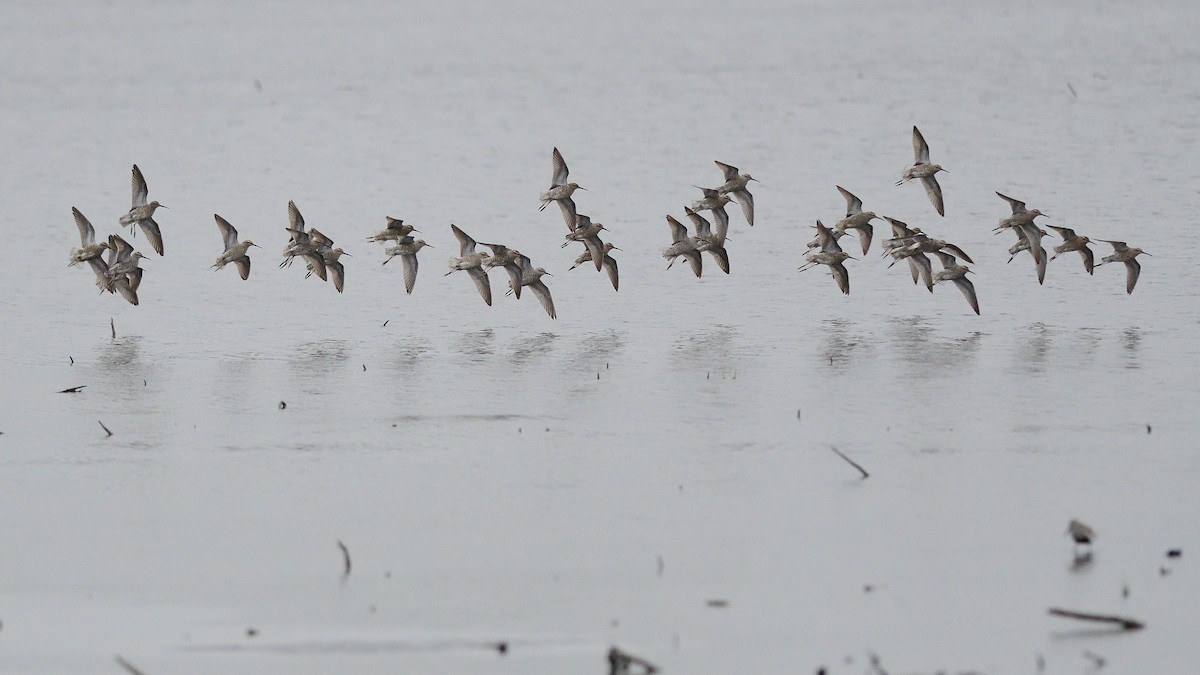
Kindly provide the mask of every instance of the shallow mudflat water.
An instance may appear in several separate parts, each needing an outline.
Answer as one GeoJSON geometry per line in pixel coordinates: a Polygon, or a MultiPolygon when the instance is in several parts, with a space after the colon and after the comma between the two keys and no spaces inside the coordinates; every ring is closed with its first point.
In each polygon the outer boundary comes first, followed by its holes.
{"type": "Polygon", "coordinates": [[[1052,674],[1086,671],[1085,650],[1105,657],[1110,672],[1187,672],[1194,667],[1200,545],[1200,303],[1191,247],[1199,185],[1200,9],[1168,3],[891,3],[605,4],[360,3],[334,12],[319,2],[192,6],[186,3],[11,4],[0,24],[3,229],[10,245],[0,298],[0,672],[119,672],[117,653],[148,673],[279,672],[602,673],[612,644],[676,673],[867,671],[870,651],[892,672],[1032,673],[1039,654],[1052,674]],[[843,297],[824,270],[796,273],[813,220],[835,221],[845,205],[834,186],[845,185],[873,209],[957,243],[974,258],[981,317],[950,287],[928,294],[872,253],[849,263],[853,294],[843,297]],[[128,207],[130,164],[146,172],[167,252],[146,260],[140,307],[96,292],[90,270],[65,268],[75,205],[106,235],[128,207]],[[1041,287],[1027,257],[1005,264],[1012,236],[990,234],[1008,208],[993,191],[1015,195],[1090,237],[1125,240],[1152,253],[1131,296],[1119,264],[1086,275],[1073,253],[1053,262],[1041,287]],[[708,264],[701,280],[658,256],[669,236],[663,219],[720,179],[716,158],[757,176],[755,228],[731,208],[731,276],[708,264]],[[462,273],[444,278],[453,221],[478,238],[515,245],[548,270],[559,318],[551,322],[534,300],[498,297],[489,309],[462,273]],[[536,211],[555,145],[567,156],[580,210],[606,225],[620,248],[621,290],[574,260],[557,210],[536,211]],[[278,264],[289,200],[348,251],[345,294],[278,264]],[[415,224],[429,242],[413,296],[370,236],[390,214],[415,224]],[[947,217],[937,218],[919,185],[892,186],[910,156],[911,125],[918,124],[942,165],[947,217]],[[214,211],[258,243],[250,281],[207,269],[220,251],[214,211]],[[1048,616],[1050,606],[1135,616],[1148,627],[1124,635],[1048,616]],[[1099,532],[1090,563],[1074,564],[1065,526],[1077,517],[1099,532]],[[833,445],[870,471],[866,481],[829,449],[833,445]],[[354,569],[344,579],[338,541],[348,546],[354,569]]]}

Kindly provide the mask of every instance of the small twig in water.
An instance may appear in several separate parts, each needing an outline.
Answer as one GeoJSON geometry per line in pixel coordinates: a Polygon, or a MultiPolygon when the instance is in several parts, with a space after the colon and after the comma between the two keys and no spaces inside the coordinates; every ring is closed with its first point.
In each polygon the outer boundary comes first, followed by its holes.
{"type": "Polygon", "coordinates": [[[116,663],[131,675],[145,675],[144,671],[141,670],[129,662],[119,655],[118,654],[115,658],[116,663]]]}
{"type": "Polygon", "coordinates": [[[342,577],[345,578],[350,575],[352,567],[350,555],[348,549],[341,540],[337,540],[337,544],[342,553],[344,562],[344,569],[342,577]]]}
{"type": "Polygon", "coordinates": [[[658,672],[658,668],[647,661],[641,658],[623,651],[614,646],[610,650],[607,657],[609,664],[609,675],[621,675],[631,673],[631,667],[636,666],[642,668],[644,673],[649,674],[658,672]]]}
{"type": "Polygon", "coordinates": [[[115,326],[115,322],[113,318],[110,318],[110,324],[112,340],[116,338],[115,326]]]}
{"type": "Polygon", "coordinates": [[[73,357],[69,356],[70,361],[70,365],[74,366],[74,361],[73,357]]]}
{"type": "Polygon", "coordinates": [[[113,432],[106,427],[103,423],[103,422],[98,420],[98,423],[101,427],[106,433],[106,438],[109,437],[113,436],[113,432]]]}
{"type": "Polygon", "coordinates": [[[78,393],[88,385],[79,385],[79,386],[68,388],[55,393],[78,393]]]}
{"type": "Polygon", "coordinates": [[[869,477],[869,473],[860,465],[839,450],[834,446],[830,446],[831,450],[861,473],[864,480],[869,477]]]}
{"type": "Polygon", "coordinates": [[[1114,624],[1118,625],[1125,630],[1138,630],[1144,628],[1144,624],[1138,620],[1122,617],[1081,612],[1057,608],[1050,608],[1048,611],[1050,615],[1080,620],[1114,624]]]}

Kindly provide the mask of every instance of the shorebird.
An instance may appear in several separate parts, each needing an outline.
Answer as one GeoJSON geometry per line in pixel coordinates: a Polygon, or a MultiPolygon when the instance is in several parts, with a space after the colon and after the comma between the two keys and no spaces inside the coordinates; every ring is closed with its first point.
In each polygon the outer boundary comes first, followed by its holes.
{"type": "Polygon", "coordinates": [[[1085,545],[1090,547],[1096,536],[1092,528],[1076,519],[1071,519],[1065,534],[1069,534],[1072,538],[1075,545],[1085,545]]]}
{"type": "MultiPolygon", "coordinates": [[[[339,247],[322,252],[323,262],[333,284],[338,293],[342,293],[344,285],[344,265],[340,261],[340,257],[344,255],[350,257],[354,257],[339,247]]],[[[310,269],[310,271],[315,271],[315,269],[310,269]]]]}
{"type": "Polygon", "coordinates": [[[460,257],[449,259],[449,272],[445,273],[447,277],[455,271],[465,270],[474,282],[480,294],[487,305],[492,306],[492,296],[490,284],[487,274],[482,265],[490,258],[490,254],[486,252],[475,252],[477,242],[455,225],[451,224],[451,228],[460,244],[460,257]]]}
{"type": "Polygon", "coordinates": [[[914,285],[923,282],[929,292],[933,292],[933,279],[931,262],[919,246],[913,245],[923,233],[917,228],[909,228],[906,223],[890,218],[884,217],[890,222],[894,237],[881,243],[884,250],[883,255],[891,255],[894,259],[889,268],[902,258],[907,261],[914,285]]]}
{"type": "Polygon", "coordinates": [[[715,160],[715,164],[722,170],[726,182],[717,188],[718,193],[730,195],[737,200],[749,225],[754,226],[754,205],[753,196],[746,190],[749,181],[758,181],[749,174],[739,174],[739,168],[715,160]]]}
{"type": "Polygon", "coordinates": [[[914,125],[912,135],[915,163],[905,168],[900,179],[895,185],[900,185],[914,178],[920,179],[932,203],[939,215],[944,217],[944,206],[942,190],[935,177],[936,172],[945,171],[940,165],[930,163],[930,153],[929,148],[918,128],[914,125]]]}
{"type": "MultiPolygon", "coordinates": [[[[723,214],[724,219],[727,223],[728,217],[724,210],[725,205],[732,200],[726,195],[720,193],[717,189],[713,189],[694,186],[702,191],[704,198],[693,202],[690,207],[696,211],[709,210],[715,213],[719,211],[723,214]]],[[[718,219],[721,217],[713,216],[718,219]]]]}
{"type": "Polygon", "coordinates": [[[400,256],[403,264],[403,276],[406,293],[411,294],[414,287],[418,269],[417,252],[426,246],[434,247],[423,240],[415,240],[411,237],[406,236],[399,240],[398,244],[384,250],[388,257],[383,264],[387,264],[393,257],[400,256]]]}
{"type": "Polygon", "coordinates": [[[136,226],[140,226],[154,250],[158,255],[162,256],[164,251],[160,227],[154,220],[152,216],[157,208],[168,208],[156,200],[147,203],[148,193],[148,187],[140,169],[135,163],[132,168],[132,208],[119,219],[120,224],[128,226],[132,229],[136,226]]]}
{"type": "Polygon", "coordinates": [[[1027,209],[1025,202],[1007,196],[997,191],[995,194],[1002,199],[1009,203],[1013,214],[1008,218],[1001,220],[998,229],[1001,229],[1023,223],[1032,223],[1036,217],[1047,215],[1036,209],[1027,209]]]}
{"type": "Polygon", "coordinates": [[[597,271],[601,270],[603,261],[604,252],[603,243],[599,236],[599,232],[607,230],[603,224],[595,223],[586,215],[578,214],[576,227],[565,237],[566,241],[562,244],[563,248],[576,241],[584,243],[590,252],[597,271]]]}
{"type": "Polygon", "coordinates": [[[250,273],[251,262],[247,254],[249,248],[257,246],[250,240],[239,242],[237,230],[227,221],[219,215],[213,214],[221,236],[224,247],[224,251],[216,260],[211,269],[219,270],[229,263],[235,264],[242,279],[247,280],[250,273]]]}
{"type": "Polygon", "coordinates": [[[980,311],[976,293],[973,284],[965,275],[971,271],[966,267],[958,264],[954,255],[939,250],[935,252],[941,261],[943,269],[934,276],[934,284],[945,281],[949,281],[955,284],[963,294],[974,311],[979,316],[980,311]]]}
{"type": "Polygon", "coordinates": [[[545,192],[541,193],[539,210],[544,210],[551,201],[557,202],[569,229],[574,229],[576,225],[576,208],[571,196],[577,190],[587,190],[576,183],[567,182],[569,170],[559,150],[555,147],[552,152],[552,180],[550,188],[545,192]]]}
{"type": "Polygon", "coordinates": [[[673,265],[676,259],[681,256],[685,257],[689,263],[696,277],[700,278],[702,274],[702,259],[692,240],[688,235],[686,227],[668,214],[666,217],[672,238],[672,245],[662,250],[663,257],[669,260],[668,271],[673,265]]]}
{"type": "Polygon", "coordinates": [[[860,243],[864,257],[867,254],[873,237],[873,227],[869,222],[877,217],[875,213],[862,211],[862,203],[860,199],[842,187],[836,186],[838,190],[846,200],[847,206],[846,217],[839,220],[834,226],[833,230],[841,235],[848,229],[853,229],[857,230],[860,243]]]}
{"type": "Polygon", "coordinates": [[[110,250],[108,241],[96,243],[94,228],[88,219],[76,208],[72,206],[72,212],[81,238],[81,247],[71,251],[69,258],[69,266],[75,266],[80,263],[100,259],[106,251],[110,250]]]}
{"type": "Polygon", "coordinates": [[[1063,240],[1062,244],[1054,248],[1054,255],[1050,257],[1052,261],[1062,254],[1071,251],[1078,251],[1082,257],[1084,268],[1090,276],[1093,272],[1094,262],[1093,252],[1087,247],[1091,240],[1085,236],[1079,236],[1070,228],[1048,225],[1048,227],[1056,231],[1063,240]]]}
{"type": "Polygon", "coordinates": [[[997,227],[993,231],[997,233],[1005,229],[1014,229],[1022,236],[1030,242],[1027,248],[1030,252],[1039,268],[1043,270],[1044,262],[1044,251],[1040,241],[1039,229],[1034,223],[1034,219],[1039,216],[1046,216],[1040,210],[1027,208],[1025,203],[997,192],[997,196],[1009,203],[1012,212],[1012,216],[1000,220],[997,227]]]}
{"type": "Polygon", "coordinates": [[[386,216],[387,227],[367,239],[367,242],[378,242],[395,241],[399,242],[414,232],[421,232],[410,225],[404,224],[403,220],[386,216]]]}
{"type": "Polygon", "coordinates": [[[139,252],[134,251],[132,246],[117,234],[109,235],[110,254],[106,265],[95,259],[89,262],[97,274],[97,285],[104,291],[119,293],[122,297],[135,306],[139,304],[137,290],[141,282],[143,271],[139,266],[140,260],[145,257],[139,252]]]}
{"type": "Polygon", "coordinates": [[[308,264],[309,273],[315,274],[323,281],[327,280],[327,273],[323,254],[320,250],[319,241],[315,241],[310,233],[305,230],[305,220],[292,200],[288,201],[289,226],[286,230],[290,235],[290,241],[283,251],[284,260],[280,263],[279,267],[290,266],[293,258],[297,256],[304,258],[308,264]]]}
{"type": "MultiPolygon", "coordinates": [[[[604,256],[602,265],[606,271],[615,291],[619,290],[618,267],[616,260],[609,254],[613,250],[623,250],[610,243],[604,243],[604,256]]],[[[568,271],[572,270],[586,262],[592,262],[592,256],[591,249],[588,248],[574,260],[574,264],[570,267],[568,271]]]]}
{"type": "Polygon", "coordinates": [[[540,279],[546,275],[552,275],[543,268],[533,268],[530,258],[519,253],[514,263],[520,271],[519,277],[514,278],[514,284],[507,294],[515,294],[519,300],[520,295],[518,289],[525,286],[529,287],[551,319],[556,319],[556,314],[552,297],[548,288],[540,279]]]}
{"type": "Polygon", "coordinates": [[[1139,278],[1141,266],[1135,258],[1140,254],[1151,255],[1139,248],[1128,247],[1125,242],[1109,240],[1099,240],[1110,244],[1114,250],[1113,254],[1105,257],[1096,266],[1114,262],[1123,262],[1127,269],[1127,294],[1131,294],[1139,278]]]}
{"type": "Polygon", "coordinates": [[[716,261],[721,270],[727,274],[730,274],[730,264],[727,250],[724,246],[725,237],[723,231],[719,234],[714,234],[711,228],[711,223],[697,212],[685,206],[684,211],[693,224],[696,234],[690,239],[697,251],[708,252],[716,261]]]}
{"type": "Polygon", "coordinates": [[[825,265],[829,267],[831,273],[843,294],[850,295],[850,283],[848,271],[844,266],[844,260],[853,258],[842,250],[832,232],[818,220],[816,224],[818,243],[821,252],[806,254],[806,263],[799,268],[801,272],[818,265],[825,265]]]}
{"type": "Polygon", "coordinates": [[[1017,233],[1018,241],[1008,249],[1011,258],[1006,262],[1011,263],[1018,253],[1022,251],[1029,251],[1034,259],[1039,284],[1043,284],[1048,261],[1043,251],[1042,256],[1034,255],[1034,248],[1031,247],[1029,229],[1037,233],[1035,238],[1037,250],[1042,251],[1040,239],[1049,235],[1045,230],[1035,227],[1031,228],[1019,227],[1013,227],[1013,231],[1017,233]]]}
{"type": "Polygon", "coordinates": [[[891,248],[887,250],[897,259],[902,257],[906,249],[918,251],[924,253],[935,253],[944,251],[973,264],[973,260],[960,248],[943,240],[931,238],[918,228],[911,228],[913,233],[911,238],[902,242],[900,246],[891,248]]]}

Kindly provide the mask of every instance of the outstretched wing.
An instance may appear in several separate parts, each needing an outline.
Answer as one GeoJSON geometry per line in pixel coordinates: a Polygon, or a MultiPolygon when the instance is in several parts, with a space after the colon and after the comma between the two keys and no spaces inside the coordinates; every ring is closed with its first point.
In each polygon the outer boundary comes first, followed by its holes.
{"type": "Polygon", "coordinates": [[[568,167],[559,150],[555,147],[552,153],[552,178],[551,187],[567,184],[569,172],[568,167]]]}
{"type": "Polygon", "coordinates": [[[847,203],[847,207],[846,218],[862,212],[862,203],[860,199],[841,186],[836,186],[839,191],[845,199],[847,203]]]}
{"type": "Polygon", "coordinates": [[[722,171],[726,182],[735,179],[739,177],[739,168],[723,163],[719,161],[715,161],[715,163],[722,171]]]}
{"type": "Polygon", "coordinates": [[[132,206],[135,207],[147,205],[148,191],[148,186],[138,166],[135,163],[132,168],[132,178],[131,182],[132,192],[132,206]]]}
{"type": "Polygon", "coordinates": [[[84,248],[95,244],[95,235],[94,228],[88,219],[76,208],[72,206],[72,211],[81,239],[81,244],[84,248]]]}
{"type": "Polygon", "coordinates": [[[964,276],[952,280],[966,298],[972,309],[979,315],[980,311],[976,293],[972,282],[964,276]]]}
{"type": "Polygon", "coordinates": [[[915,162],[917,164],[928,164],[930,161],[930,154],[929,147],[918,128],[914,125],[913,130],[912,138],[915,162]]]}
{"type": "Polygon", "coordinates": [[[746,189],[741,189],[731,193],[741,206],[742,211],[750,227],[754,225],[754,205],[753,196],[746,189]]]}
{"type": "Polygon", "coordinates": [[[227,250],[238,243],[238,234],[236,229],[227,221],[219,215],[213,214],[222,239],[225,250],[227,250]]]}

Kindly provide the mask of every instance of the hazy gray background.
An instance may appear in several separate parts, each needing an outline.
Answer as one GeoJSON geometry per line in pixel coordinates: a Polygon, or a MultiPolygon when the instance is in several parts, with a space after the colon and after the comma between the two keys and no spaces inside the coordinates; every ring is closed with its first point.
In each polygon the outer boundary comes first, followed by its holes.
{"type": "Polygon", "coordinates": [[[0,23],[0,186],[10,253],[0,272],[0,379],[0,671],[25,673],[114,672],[117,652],[150,673],[277,672],[599,673],[612,643],[679,673],[864,671],[869,649],[891,670],[1031,673],[1038,653],[1055,673],[1083,672],[1085,648],[1108,658],[1111,672],[1185,672],[1195,668],[1199,550],[1200,306],[1192,245],[1199,178],[1200,10],[1185,3],[1055,3],[361,3],[331,11],[325,3],[6,3],[0,23]],[[849,264],[854,294],[844,298],[824,271],[795,273],[814,218],[835,220],[844,207],[835,183],[856,192],[867,206],[957,242],[975,258],[982,317],[951,287],[930,295],[872,255],[849,264]],[[147,260],[140,308],[95,291],[91,271],[64,267],[76,239],[71,205],[108,233],[129,205],[129,170],[138,162],[159,201],[167,257],[147,260]],[[1126,297],[1121,265],[1084,274],[1075,255],[1054,262],[1041,288],[1026,257],[1005,266],[1012,237],[989,234],[1007,208],[993,190],[1023,198],[1085,235],[1126,240],[1151,252],[1135,294],[1126,297]],[[756,228],[733,213],[731,277],[710,265],[702,281],[658,258],[669,237],[663,218],[721,179],[714,158],[758,176],[756,228]],[[450,221],[478,237],[514,244],[548,269],[560,320],[551,322],[532,299],[483,305],[467,278],[440,276],[454,248],[450,221]],[[591,268],[572,270],[559,213],[536,211],[556,144],[570,162],[580,210],[611,227],[623,278],[619,295],[591,268]],[[349,249],[346,293],[276,266],[291,198],[312,224],[349,249]],[[430,242],[414,295],[404,296],[399,261],[381,268],[382,247],[361,243],[390,214],[417,224],[430,242]],[[947,218],[937,218],[919,185],[892,186],[910,156],[911,125],[918,123],[943,166],[947,218]],[[213,211],[260,243],[249,282],[207,269],[221,249],[213,211]],[[1131,614],[1148,622],[1142,633],[1114,636],[1045,616],[1049,605],[1131,614]],[[1099,530],[1094,563],[1074,572],[1064,527],[1075,516],[1099,530]],[[865,483],[827,448],[834,443],[873,472],[865,483]],[[336,539],[348,543],[356,566],[343,585],[336,539]],[[504,658],[480,645],[509,640],[504,658]]]}

